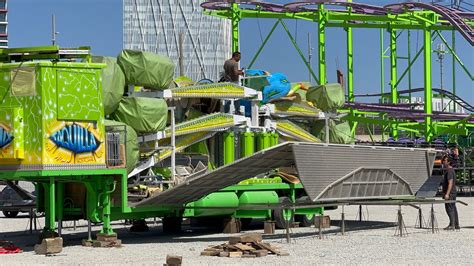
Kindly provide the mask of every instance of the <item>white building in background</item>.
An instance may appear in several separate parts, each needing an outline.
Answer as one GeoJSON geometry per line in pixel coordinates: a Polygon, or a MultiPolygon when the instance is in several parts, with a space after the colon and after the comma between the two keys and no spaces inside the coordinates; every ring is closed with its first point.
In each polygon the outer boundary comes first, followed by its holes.
{"type": "Polygon", "coordinates": [[[183,48],[182,70],[184,75],[189,77],[196,81],[205,78],[217,80],[223,69],[223,64],[225,60],[231,57],[231,26],[228,20],[218,18],[202,14],[201,0],[123,0],[123,45],[124,49],[142,50],[167,55],[176,63],[176,76],[180,74],[179,55],[179,48],[181,43],[183,48]]]}
{"type": "Polygon", "coordinates": [[[7,4],[7,0],[0,0],[0,48],[8,48],[8,20],[7,15],[8,11],[7,4]]]}
{"type": "MultiPolygon", "coordinates": [[[[432,109],[433,111],[446,112],[450,112],[463,113],[467,113],[465,109],[458,104],[453,101],[449,98],[445,97],[444,98],[438,97],[433,97],[432,100],[432,109]]],[[[412,97],[411,102],[414,103],[424,103],[424,97],[412,97]]],[[[419,109],[423,109],[421,106],[419,109]]]]}

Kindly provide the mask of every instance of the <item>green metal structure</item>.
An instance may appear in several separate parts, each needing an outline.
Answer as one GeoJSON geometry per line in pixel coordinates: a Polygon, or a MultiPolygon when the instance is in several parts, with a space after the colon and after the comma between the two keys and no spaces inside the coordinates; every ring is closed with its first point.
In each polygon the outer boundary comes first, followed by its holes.
{"type": "MultiPolygon", "coordinates": [[[[169,218],[223,216],[238,218],[259,218],[272,219],[272,210],[237,210],[242,204],[277,204],[282,196],[294,201],[305,194],[302,185],[284,182],[278,177],[251,179],[208,195],[197,201],[180,206],[159,205],[147,206],[134,206],[129,197],[129,177],[141,172],[128,173],[124,163],[117,163],[113,153],[121,158],[119,150],[125,150],[118,141],[114,144],[113,134],[124,134],[115,127],[106,127],[102,95],[101,72],[105,65],[90,62],[90,48],[64,49],[54,46],[16,49],[5,49],[0,52],[0,147],[0,180],[33,182],[36,186],[37,210],[45,213],[46,223],[43,232],[44,237],[54,235],[62,221],[84,219],[94,223],[103,223],[101,234],[114,235],[110,221],[125,219],[141,219],[151,217],[162,217],[169,218]],[[216,205],[219,209],[208,208],[216,205]]],[[[141,156],[149,156],[150,160],[162,161],[173,156],[173,152],[182,152],[192,145],[210,139],[218,131],[221,137],[222,152],[219,156],[223,158],[221,165],[232,163],[236,158],[249,156],[258,151],[277,145],[279,136],[275,130],[261,130],[255,132],[245,124],[248,119],[224,113],[214,113],[186,121],[153,134],[140,136],[139,141],[154,143],[163,148],[159,154],[143,152],[141,156]],[[236,145],[236,137],[241,139],[240,145],[236,145]],[[176,143],[169,139],[174,135],[176,143]]],[[[171,89],[163,93],[166,97],[215,98],[255,98],[254,90],[233,84],[223,83],[217,86],[213,84],[171,89]]],[[[313,215],[322,212],[322,208],[297,210],[295,215],[313,215]]],[[[300,128],[292,129],[287,125],[288,136],[303,136],[308,133],[300,128]]],[[[164,218],[165,225],[171,221],[164,218]]]]}
{"type": "Polygon", "coordinates": [[[458,56],[455,49],[456,36],[454,31],[459,31],[470,45],[474,45],[474,16],[435,4],[413,3],[404,3],[387,5],[382,7],[347,1],[339,1],[319,0],[296,2],[283,5],[268,2],[244,1],[232,0],[234,1],[211,1],[203,3],[204,13],[231,20],[232,32],[233,52],[239,49],[239,22],[245,19],[273,19],[277,21],[263,41],[252,60],[249,67],[253,65],[278,25],[281,25],[312,76],[318,84],[327,84],[326,39],[326,31],[331,28],[344,28],[346,33],[347,83],[347,102],[355,102],[353,51],[353,29],[363,28],[368,29],[380,29],[381,69],[381,92],[384,93],[385,81],[384,59],[388,50],[390,62],[390,103],[395,105],[399,103],[399,84],[407,76],[410,90],[412,86],[412,65],[423,54],[424,98],[423,122],[386,116],[383,112],[358,110],[354,108],[349,108],[339,111],[349,113],[344,119],[351,121],[353,135],[358,124],[373,124],[381,126],[388,131],[390,136],[397,139],[402,131],[419,137],[424,136],[427,141],[431,141],[436,137],[447,134],[462,135],[468,135],[468,129],[474,127],[472,116],[456,121],[446,121],[434,118],[432,102],[433,93],[432,74],[432,66],[433,40],[439,37],[447,47],[453,58],[453,94],[456,95],[456,66],[460,66],[470,79],[474,80],[473,76],[458,56]],[[318,75],[315,74],[285,23],[285,20],[301,20],[317,24],[318,40],[318,75]],[[401,75],[397,72],[398,62],[401,57],[397,51],[400,44],[397,40],[403,32],[407,32],[408,48],[407,57],[408,65],[401,75]],[[411,51],[411,35],[413,31],[421,31],[423,38],[423,45],[413,58],[411,51]],[[442,33],[445,32],[452,33],[452,45],[448,44],[442,33]],[[383,42],[386,30],[389,34],[390,42],[387,50],[383,42]]]}

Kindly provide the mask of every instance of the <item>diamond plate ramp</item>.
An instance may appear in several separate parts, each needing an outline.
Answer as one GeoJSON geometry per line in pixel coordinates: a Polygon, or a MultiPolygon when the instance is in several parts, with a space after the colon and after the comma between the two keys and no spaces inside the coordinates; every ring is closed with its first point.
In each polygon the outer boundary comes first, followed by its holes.
{"type": "Polygon", "coordinates": [[[314,201],[332,200],[333,194],[324,193],[334,184],[353,173],[360,173],[357,182],[363,181],[366,186],[373,186],[375,192],[370,195],[366,194],[360,195],[354,192],[357,186],[353,186],[337,198],[345,200],[367,198],[385,198],[395,196],[411,196],[418,191],[431,175],[435,155],[434,151],[419,149],[342,145],[330,145],[314,143],[298,143],[288,142],[256,153],[252,156],[240,159],[231,164],[219,168],[211,172],[191,177],[184,183],[138,203],[134,206],[165,205],[178,206],[201,198],[211,193],[244,180],[280,167],[296,166],[300,179],[309,198],[314,201]],[[383,185],[379,188],[376,187],[384,183],[395,183],[394,175],[408,188],[399,190],[388,190],[383,185]],[[371,173],[370,169],[382,169],[388,173],[379,174],[384,180],[362,176],[371,173]],[[360,169],[369,169],[369,171],[360,171],[360,169]]]}
{"type": "Polygon", "coordinates": [[[219,168],[211,172],[199,175],[195,177],[190,177],[186,182],[155,196],[139,202],[134,206],[161,205],[180,205],[200,199],[204,196],[221,189],[257,175],[271,170],[280,167],[290,166],[294,164],[292,153],[292,143],[285,143],[257,153],[252,156],[240,159],[231,164],[219,168]]]}
{"type": "MultiPolygon", "coordinates": [[[[418,149],[364,146],[332,145],[298,143],[293,146],[294,157],[301,181],[307,194],[312,201],[327,200],[321,193],[327,187],[341,178],[360,168],[372,169],[383,168],[389,169],[395,173],[409,185],[412,192],[415,194],[431,175],[435,155],[434,151],[418,149]]],[[[354,192],[350,191],[345,195],[344,199],[353,199],[354,192]]],[[[377,197],[380,198],[389,197],[391,194],[382,194],[377,197]]]]}

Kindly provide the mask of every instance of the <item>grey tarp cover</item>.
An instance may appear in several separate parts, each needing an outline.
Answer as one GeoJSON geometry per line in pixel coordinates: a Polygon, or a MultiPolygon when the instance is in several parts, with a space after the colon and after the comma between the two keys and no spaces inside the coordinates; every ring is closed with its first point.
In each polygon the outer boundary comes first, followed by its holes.
{"type": "Polygon", "coordinates": [[[142,86],[150,89],[161,90],[167,89],[173,80],[175,66],[174,65],[170,58],[152,53],[148,52],[129,50],[123,50],[118,57],[118,63],[125,75],[127,84],[130,85],[142,86]]]}
{"type": "Polygon", "coordinates": [[[343,89],[341,85],[337,83],[328,84],[312,87],[309,88],[306,94],[306,100],[313,103],[315,106],[325,112],[328,111],[334,111],[339,108],[342,107],[345,101],[345,97],[343,89]]]}
{"type": "MultiPolygon", "coordinates": [[[[345,144],[350,144],[354,142],[351,135],[351,129],[349,123],[346,121],[337,121],[330,119],[328,120],[329,128],[329,139],[330,143],[345,144]]],[[[325,120],[319,120],[314,122],[311,129],[311,133],[315,136],[319,138],[323,142],[325,142],[326,138],[325,120]]]]}
{"type": "Polygon", "coordinates": [[[104,107],[105,115],[108,115],[114,112],[118,107],[120,101],[123,95],[125,86],[125,76],[121,69],[117,63],[117,59],[112,57],[96,56],[92,56],[92,62],[97,63],[104,63],[108,66],[102,70],[103,97],[103,103],[104,107]]]}
{"type": "MultiPolygon", "coordinates": [[[[124,143],[125,139],[123,135],[121,137],[121,143],[126,145],[126,159],[127,173],[130,173],[135,167],[138,161],[139,157],[139,152],[137,134],[134,129],[124,123],[116,121],[110,120],[105,120],[105,126],[126,126],[126,143],[124,143]]],[[[123,128],[118,128],[115,130],[120,130],[123,128]]]]}
{"type": "Polygon", "coordinates": [[[138,133],[151,133],[163,130],[166,126],[168,112],[167,109],[167,102],[163,99],[136,97],[123,97],[119,104],[118,110],[111,114],[111,119],[125,123],[133,128],[138,133]]]}

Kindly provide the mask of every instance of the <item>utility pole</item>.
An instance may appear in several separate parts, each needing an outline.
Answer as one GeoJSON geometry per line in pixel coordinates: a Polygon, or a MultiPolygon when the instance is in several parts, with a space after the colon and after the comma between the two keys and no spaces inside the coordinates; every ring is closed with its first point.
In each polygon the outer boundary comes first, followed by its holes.
{"type": "MultiPolygon", "coordinates": [[[[446,52],[446,48],[444,44],[442,43],[441,43],[437,45],[437,49],[434,51],[437,53],[439,64],[440,62],[440,89],[444,90],[443,76],[444,66],[444,62],[443,62],[446,52]]],[[[438,111],[444,111],[444,98],[442,93],[441,96],[441,110],[438,111]]],[[[448,106],[448,111],[450,111],[449,108],[448,106]]]]}
{"type": "Polygon", "coordinates": [[[56,23],[55,16],[56,15],[52,14],[52,44],[53,46],[56,45],[56,38],[57,34],[58,34],[60,33],[56,31],[56,23]]]}

